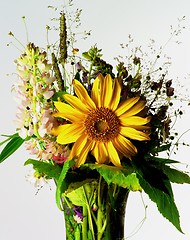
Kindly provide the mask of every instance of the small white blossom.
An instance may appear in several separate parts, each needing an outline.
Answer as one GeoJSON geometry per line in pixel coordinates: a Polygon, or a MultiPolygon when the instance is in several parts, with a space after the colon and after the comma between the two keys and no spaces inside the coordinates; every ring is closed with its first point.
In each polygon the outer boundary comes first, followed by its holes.
{"type": "Polygon", "coordinates": [[[73,215],[75,216],[73,217],[75,221],[75,222],[80,223],[82,223],[82,219],[77,215],[73,215]]]}
{"type": "Polygon", "coordinates": [[[40,189],[46,184],[48,184],[48,181],[43,175],[36,171],[30,171],[26,176],[26,180],[32,184],[32,186],[33,184],[35,188],[40,189]]]}

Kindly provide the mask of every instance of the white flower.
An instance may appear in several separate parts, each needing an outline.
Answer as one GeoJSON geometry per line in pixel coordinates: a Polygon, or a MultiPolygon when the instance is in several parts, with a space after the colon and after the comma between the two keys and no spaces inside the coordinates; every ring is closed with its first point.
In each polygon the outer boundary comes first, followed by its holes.
{"type": "Polygon", "coordinates": [[[54,95],[54,91],[46,89],[48,90],[44,91],[43,95],[45,99],[49,99],[54,95]]]}
{"type": "Polygon", "coordinates": [[[40,189],[44,186],[44,185],[49,183],[47,179],[43,176],[44,175],[38,172],[33,170],[34,171],[30,171],[26,176],[26,180],[32,184],[32,186],[33,184],[35,188],[40,189]]]}
{"type": "Polygon", "coordinates": [[[77,215],[73,215],[75,216],[73,217],[75,221],[75,222],[80,223],[82,223],[82,219],[77,215]]]}
{"type": "Polygon", "coordinates": [[[44,79],[46,84],[50,85],[57,79],[54,77],[45,77],[45,79],[44,79]]]}

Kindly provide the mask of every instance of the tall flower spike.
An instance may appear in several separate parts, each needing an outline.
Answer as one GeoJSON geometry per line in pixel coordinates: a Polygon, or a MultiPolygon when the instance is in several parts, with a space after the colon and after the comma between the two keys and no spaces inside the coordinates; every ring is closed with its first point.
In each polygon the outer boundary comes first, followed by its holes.
{"type": "MultiPolygon", "coordinates": [[[[57,136],[57,143],[64,144],[74,143],[70,152],[69,159],[77,158],[76,165],[78,167],[86,161],[88,153],[91,152],[99,164],[112,162],[116,166],[121,166],[121,157],[125,156],[131,159],[131,157],[137,154],[137,150],[130,139],[145,141],[150,139],[147,130],[149,127],[144,125],[150,122],[150,117],[144,117],[134,116],[142,110],[142,101],[139,101],[139,97],[130,98],[120,103],[120,99],[121,87],[117,79],[112,80],[111,75],[106,75],[105,79],[100,73],[95,80],[92,87],[91,98],[82,84],[78,81],[74,79],[74,87],[77,97],[69,94],[65,94],[64,97],[68,104],[59,102],[55,102],[55,105],[58,111],[55,115],[57,117],[61,117],[71,122],[53,129],[53,133],[57,136]]],[[[143,109],[145,106],[144,102],[143,109]]]]}
{"type": "Polygon", "coordinates": [[[52,127],[58,124],[54,117],[52,117],[52,104],[51,100],[52,95],[56,92],[56,88],[53,83],[55,79],[54,77],[51,77],[51,72],[50,70],[52,66],[48,61],[46,52],[42,51],[32,43],[29,43],[26,48],[24,52],[16,61],[17,69],[19,77],[16,86],[15,84],[16,99],[18,103],[18,108],[16,124],[17,124],[17,130],[19,134],[22,138],[26,138],[27,136],[31,136],[32,138],[26,142],[26,147],[32,154],[36,154],[38,158],[43,160],[47,160],[52,158],[52,156],[58,156],[64,152],[65,146],[59,144],[55,142],[50,142],[52,127]]]}
{"type": "Polygon", "coordinates": [[[59,68],[58,61],[54,53],[52,53],[52,63],[55,76],[55,78],[56,78],[59,89],[62,90],[64,89],[64,81],[63,81],[61,72],[59,68]]]}
{"type": "Polygon", "coordinates": [[[55,90],[53,83],[54,79],[50,74],[50,70],[52,66],[48,61],[46,52],[42,51],[32,43],[29,43],[26,48],[24,53],[16,60],[17,70],[19,77],[17,85],[15,85],[15,90],[17,93],[17,98],[19,97],[20,101],[18,118],[19,122],[18,131],[25,132],[23,137],[35,135],[39,139],[44,136],[45,133],[49,133],[48,127],[43,129],[44,134],[40,135],[40,127],[42,131],[43,122],[46,121],[48,126],[50,127],[54,120],[50,115],[51,111],[51,104],[49,100],[52,96],[54,94],[55,90]],[[44,118],[46,114],[46,120],[44,118]]]}
{"type": "Polygon", "coordinates": [[[60,50],[60,58],[59,60],[61,64],[64,64],[67,57],[67,34],[66,21],[65,14],[62,12],[60,16],[60,45],[59,43],[60,50]]]}

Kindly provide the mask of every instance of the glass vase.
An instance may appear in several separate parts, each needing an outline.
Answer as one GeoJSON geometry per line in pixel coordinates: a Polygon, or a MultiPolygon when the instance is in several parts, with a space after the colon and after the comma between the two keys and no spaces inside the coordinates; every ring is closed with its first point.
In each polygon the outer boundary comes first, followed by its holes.
{"type": "Polygon", "coordinates": [[[76,182],[70,185],[63,195],[63,205],[65,222],[66,234],[66,240],[120,240],[124,239],[124,232],[125,212],[129,191],[125,188],[119,187],[116,185],[110,184],[109,186],[101,177],[98,179],[88,179],[84,181],[80,182],[76,182]]]}

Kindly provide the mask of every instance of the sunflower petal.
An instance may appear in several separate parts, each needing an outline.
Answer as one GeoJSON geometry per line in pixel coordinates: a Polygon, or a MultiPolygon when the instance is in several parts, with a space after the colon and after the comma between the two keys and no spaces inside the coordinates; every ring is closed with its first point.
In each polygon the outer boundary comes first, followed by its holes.
{"type": "Polygon", "coordinates": [[[131,158],[131,156],[133,156],[137,154],[137,150],[135,146],[131,143],[132,142],[121,135],[119,134],[117,138],[114,139],[113,143],[116,149],[120,152],[125,156],[129,158],[131,158]]]}
{"type": "Polygon", "coordinates": [[[125,117],[121,116],[119,118],[121,122],[121,125],[126,126],[135,126],[144,125],[148,123],[149,123],[151,118],[149,117],[144,118],[136,116],[125,117]]]}
{"type": "Polygon", "coordinates": [[[107,74],[104,79],[103,82],[101,81],[102,82],[102,86],[100,94],[101,100],[101,106],[105,107],[105,108],[109,107],[110,103],[113,93],[113,89],[112,87],[113,83],[112,83],[113,81],[110,75],[111,74],[107,74]]]}
{"type": "Polygon", "coordinates": [[[56,101],[58,102],[56,102],[55,100],[54,104],[56,108],[59,112],[64,113],[65,112],[65,108],[68,107],[70,111],[71,109],[72,111],[72,106],[71,108],[68,104],[61,102],[56,101]]]}
{"type": "Polygon", "coordinates": [[[61,144],[67,144],[75,142],[83,133],[84,132],[84,128],[77,124],[64,124],[66,125],[62,125],[61,131],[60,131],[56,141],[61,144]]]}
{"type": "Polygon", "coordinates": [[[108,158],[108,155],[107,150],[104,143],[102,142],[103,143],[99,143],[99,150],[100,158],[100,162],[98,160],[98,163],[100,163],[107,162],[108,158]]]}
{"type": "Polygon", "coordinates": [[[73,159],[75,157],[79,156],[82,150],[86,144],[87,140],[87,136],[84,137],[84,135],[81,135],[76,141],[72,147],[69,157],[69,159],[73,159]]]}
{"type": "Polygon", "coordinates": [[[115,111],[115,110],[117,107],[119,103],[120,99],[121,90],[121,86],[117,78],[116,80],[115,78],[113,86],[113,91],[112,98],[110,104],[110,109],[114,111],[115,111]]]}
{"type": "Polygon", "coordinates": [[[78,167],[80,167],[80,165],[84,164],[86,160],[88,154],[91,149],[93,148],[94,142],[90,141],[87,141],[81,152],[81,153],[77,159],[75,166],[78,167]]]}
{"type": "Polygon", "coordinates": [[[96,105],[95,104],[90,97],[88,93],[84,87],[78,80],[74,80],[73,83],[75,92],[79,99],[86,105],[89,110],[97,108],[96,107],[96,105]]]}
{"type": "Polygon", "coordinates": [[[69,125],[67,124],[63,125],[61,125],[57,127],[52,128],[51,134],[55,135],[53,136],[57,136],[65,129],[65,125],[69,125]]]}
{"type": "Polygon", "coordinates": [[[84,114],[77,110],[73,108],[68,104],[61,102],[54,102],[55,107],[56,107],[59,112],[58,113],[54,113],[53,116],[55,117],[59,117],[63,118],[72,122],[77,121],[79,121],[79,119],[84,119],[84,114]]]}
{"type": "Polygon", "coordinates": [[[130,127],[121,127],[121,129],[120,134],[131,139],[142,141],[150,140],[149,136],[148,134],[141,131],[139,131],[130,127]]]}
{"type": "Polygon", "coordinates": [[[139,126],[141,125],[137,126],[138,125],[134,126],[136,125],[132,125],[129,127],[136,129],[137,130],[144,131],[148,131],[146,132],[150,133],[151,126],[146,126],[148,125],[143,126],[145,125],[139,126]]]}
{"type": "Polygon", "coordinates": [[[65,113],[62,113],[58,112],[51,115],[54,117],[57,117],[65,119],[70,121],[71,122],[77,122],[79,119],[80,118],[74,115],[69,115],[65,116],[65,113]]]}
{"type": "Polygon", "coordinates": [[[89,110],[88,109],[86,105],[86,104],[83,103],[80,99],[75,96],[68,94],[64,94],[64,96],[63,96],[66,101],[73,107],[79,111],[84,113],[88,113],[89,110]]]}
{"type": "Polygon", "coordinates": [[[144,109],[144,108],[146,104],[146,102],[144,101],[138,101],[133,107],[128,110],[123,114],[120,116],[125,117],[127,117],[132,116],[137,114],[144,109]]]}
{"type": "Polygon", "coordinates": [[[93,151],[92,149],[92,154],[93,154],[98,164],[101,164],[106,162],[108,158],[108,154],[105,146],[103,142],[97,142],[94,146],[93,151]]]}
{"type": "Polygon", "coordinates": [[[93,84],[92,90],[91,93],[91,97],[93,101],[96,105],[97,107],[101,107],[100,100],[100,84],[101,86],[100,82],[104,82],[103,81],[104,78],[102,74],[99,74],[96,78],[93,84]]]}
{"type": "Polygon", "coordinates": [[[112,142],[110,141],[106,143],[107,148],[108,156],[110,160],[115,166],[119,167],[121,166],[120,159],[118,153],[115,148],[112,142]]]}
{"type": "Polygon", "coordinates": [[[120,103],[118,107],[115,112],[117,116],[120,116],[121,115],[127,111],[132,107],[139,101],[139,97],[133,97],[135,98],[130,98],[120,103]]]}

